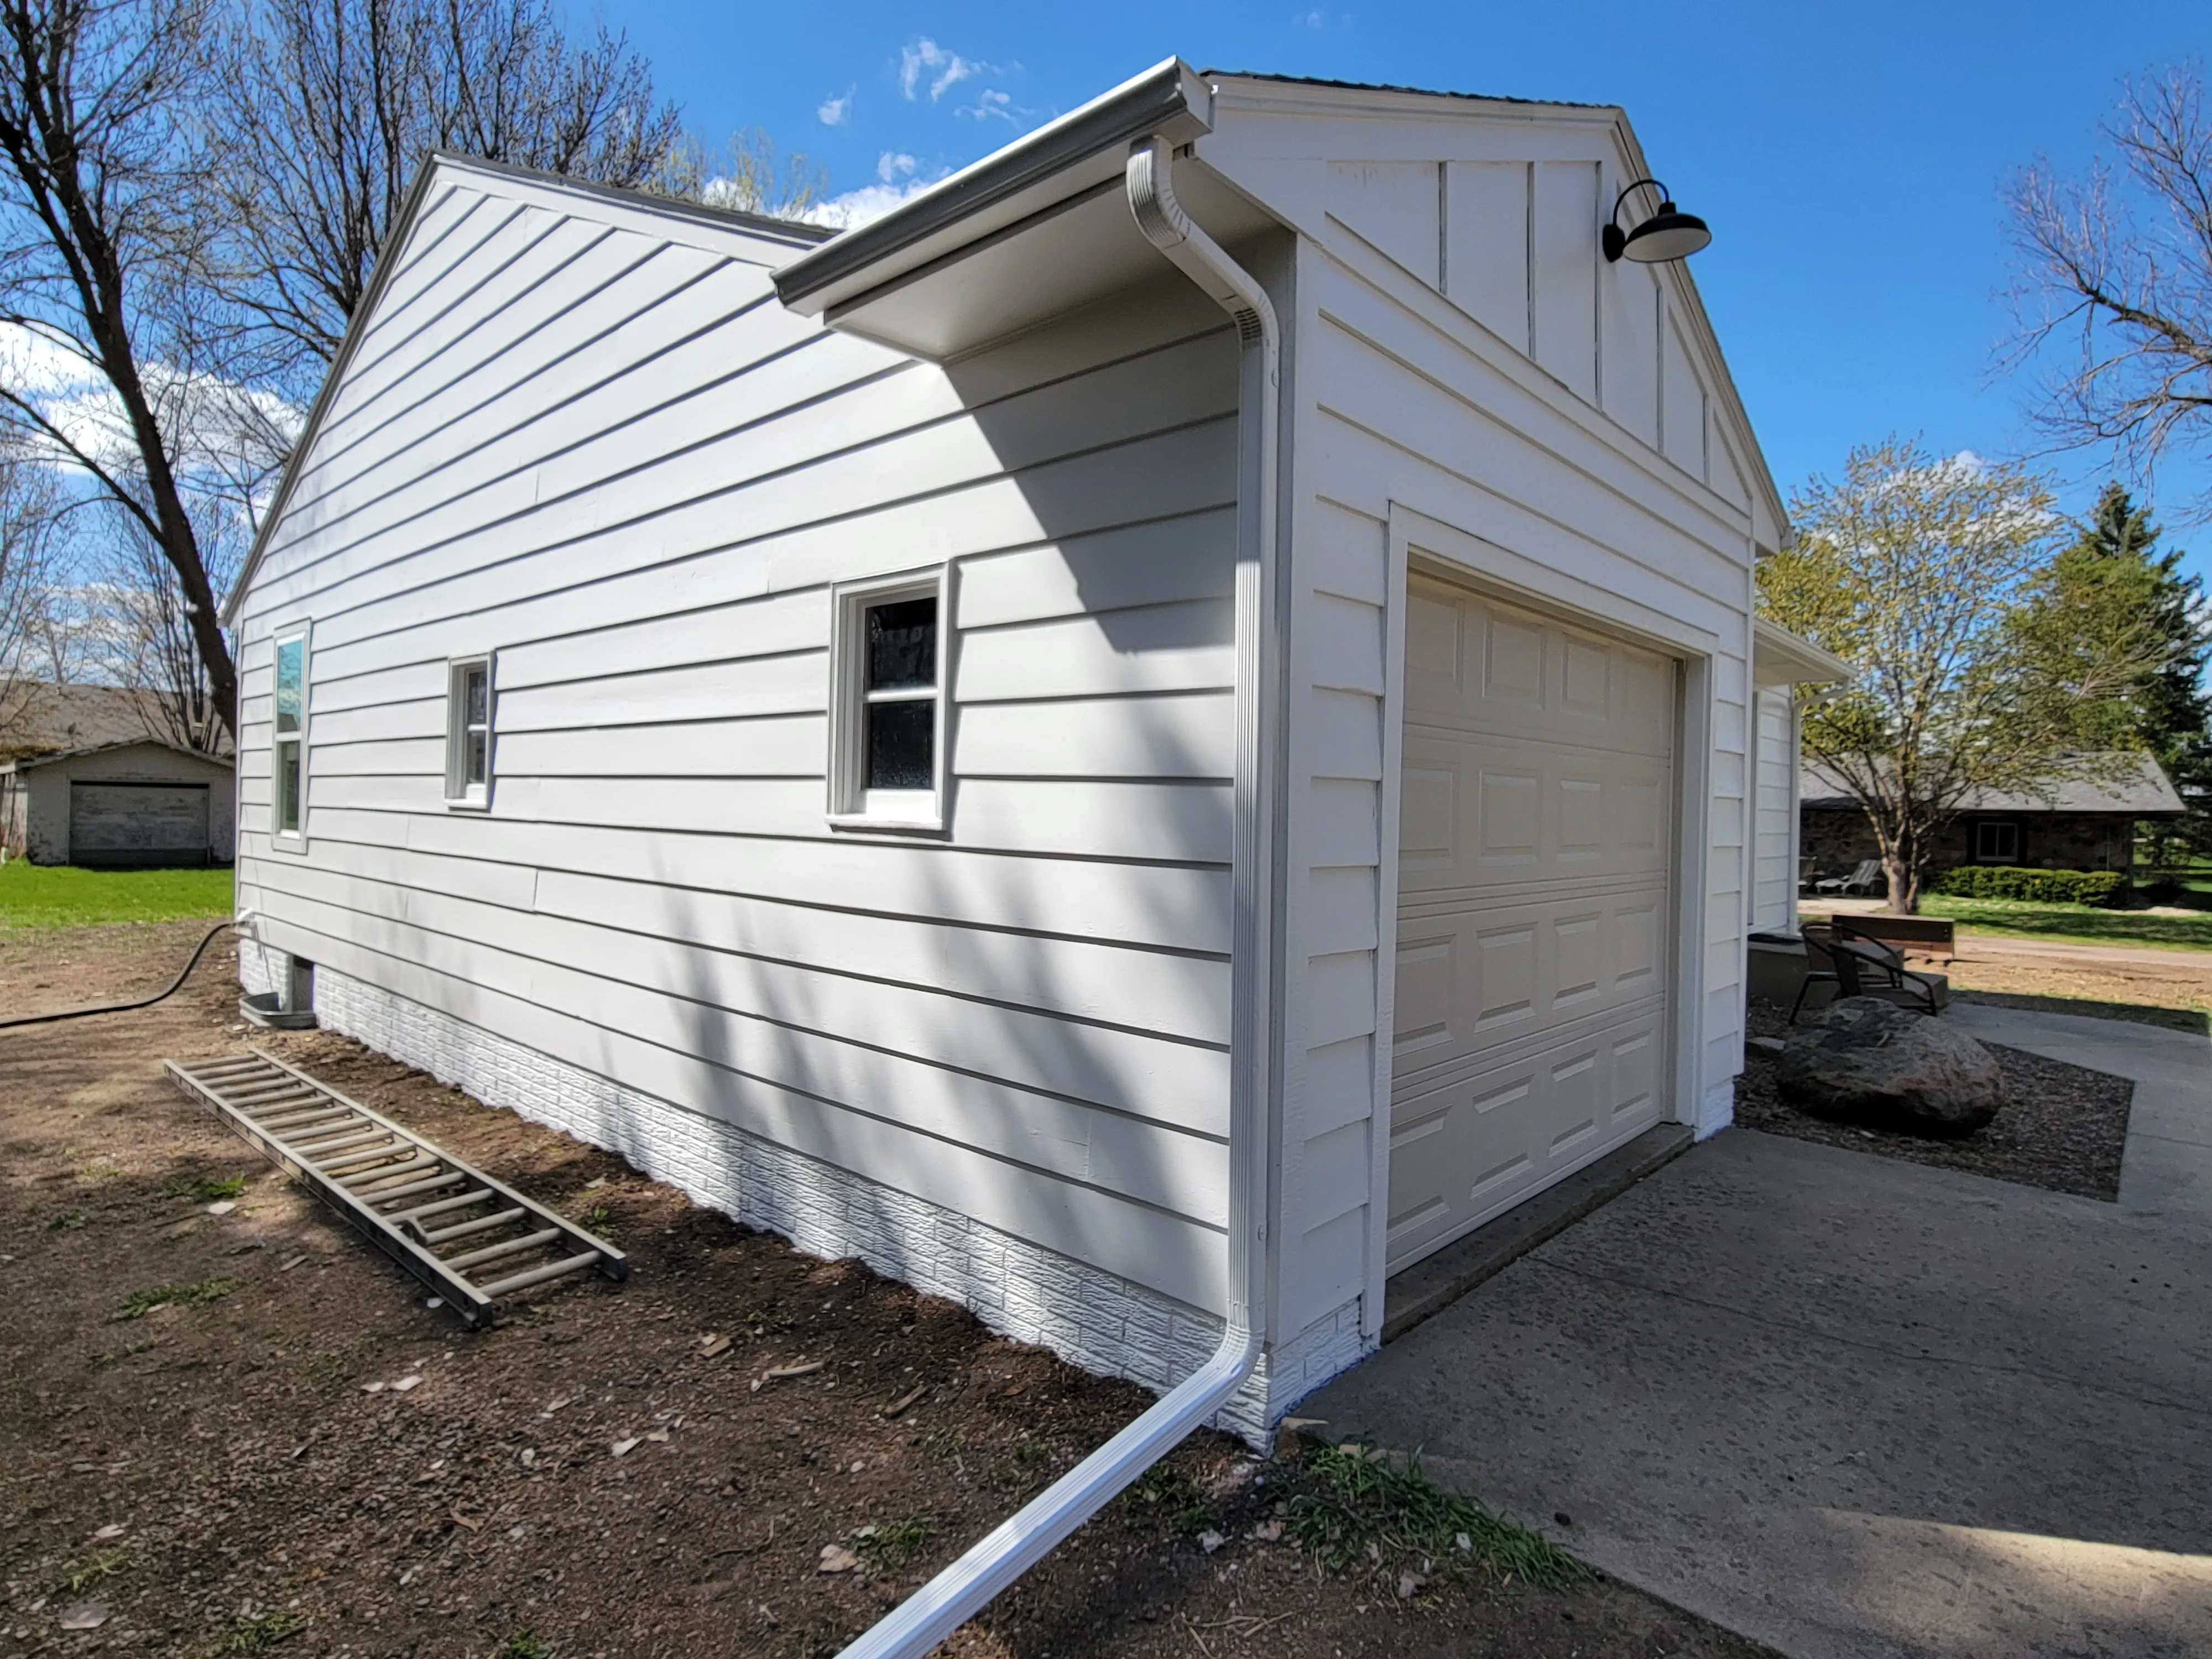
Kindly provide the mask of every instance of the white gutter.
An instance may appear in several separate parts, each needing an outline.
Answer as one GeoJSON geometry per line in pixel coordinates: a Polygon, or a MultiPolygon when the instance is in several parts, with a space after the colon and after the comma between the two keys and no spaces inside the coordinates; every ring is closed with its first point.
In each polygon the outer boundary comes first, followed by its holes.
{"type": "Polygon", "coordinates": [[[1133,144],[1125,173],[1128,203],[1144,234],[1236,319],[1243,344],[1236,616],[1237,659],[1232,945],[1232,1016],[1226,1252],[1226,1327],[1219,1347],[1196,1371],[842,1651],[841,1659],[921,1659],[1231,1400],[1252,1374],[1262,1350],[1258,1310],[1266,1273],[1264,1212],[1271,1007],[1272,738],[1277,720],[1273,685],[1280,338],[1275,313],[1261,286],[1185,215],[1172,192],[1170,146],[1156,136],[1133,144]]]}

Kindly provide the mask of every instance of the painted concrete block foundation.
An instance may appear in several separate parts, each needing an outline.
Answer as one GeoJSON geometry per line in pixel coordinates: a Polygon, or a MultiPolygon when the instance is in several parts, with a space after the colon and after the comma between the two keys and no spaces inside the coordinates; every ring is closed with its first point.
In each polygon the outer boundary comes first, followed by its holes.
{"type": "MultiPolygon", "coordinates": [[[[316,969],[314,999],[319,1024],[495,1105],[621,1155],[636,1167],[745,1224],[782,1235],[804,1252],[830,1260],[858,1258],[878,1272],[965,1307],[998,1334],[1048,1348],[1072,1364],[1163,1393],[1205,1361],[1221,1339],[1221,1320],[1068,1257],[546,1055],[325,966],[316,969]]],[[[1367,1352],[1356,1298],[1269,1352],[1243,1391],[1215,1419],[1216,1426],[1265,1447],[1273,1424],[1304,1395],[1367,1352]]],[[[248,991],[275,990],[289,966],[286,955],[248,944],[240,951],[240,980],[248,991]]]]}

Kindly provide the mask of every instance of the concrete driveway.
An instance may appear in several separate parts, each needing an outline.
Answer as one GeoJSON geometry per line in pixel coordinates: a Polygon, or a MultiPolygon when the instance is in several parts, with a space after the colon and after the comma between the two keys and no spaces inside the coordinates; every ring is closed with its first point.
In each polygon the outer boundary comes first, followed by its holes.
{"type": "Polygon", "coordinates": [[[1721,1134],[1535,1251],[1300,1407],[1338,1435],[1420,1451],[1438,1480],[1552,1532],[1613,1574],[1802,1659],[1900,1656],[2212,1656],[2212,1049],[2199,1037],[2105,1022],[1969,1009],[1962,1024],[2069,1060],[2142,1074],[2119,1203],[2115,1206],[1744,1130],[1721,1134]]]}

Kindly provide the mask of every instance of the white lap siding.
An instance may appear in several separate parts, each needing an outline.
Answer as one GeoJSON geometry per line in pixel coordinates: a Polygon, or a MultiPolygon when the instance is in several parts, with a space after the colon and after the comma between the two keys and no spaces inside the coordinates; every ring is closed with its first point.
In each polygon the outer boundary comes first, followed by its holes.
{"type": "Polygon", "coordinates": [[[1218,313],[1174,283],[942,370],[826,331],[775,306],[768,271],[793,250],[720,228],[671,236],[556,191],[462,174],[425,213],[325,420],[243,609],[242,890],[269,942],[343,975],[378,1030],[437,1020],[743,1135],[1131,1285],[1168,1307],[1219,1314],[1225,1169],[1236,347],[1218,313]],[[940,838],[834,834],[824,821],[831,584],[951,562],[950,832],[940,838]],[[271,850],[268,826],[271,629],[313,619],[305,852],[271,850]],[[496,652],[495,774],[489,813],[443,805],[447,659],[496,652]]]}
{"type": "Polygon", "coordinates": [[[1755,695],[1756,732],[1752,927],[1762,930],[1787,929],[1794,924],[1797,835],[1795,782],[1796,750],[1793,687],[1760,689],[1755,695]]]}

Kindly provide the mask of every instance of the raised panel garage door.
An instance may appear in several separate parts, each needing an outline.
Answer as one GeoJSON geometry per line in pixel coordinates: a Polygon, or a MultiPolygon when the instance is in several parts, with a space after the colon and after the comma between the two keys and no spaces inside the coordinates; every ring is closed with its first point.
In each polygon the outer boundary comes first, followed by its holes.
{"type": "Polygon", "coordinates": [[[1414,574],[1407,609],[1388,1261],[1395,1272],[1658,1122],[1665,1109],[1675,663],[1643,648],[1414,574]]]}
{"type": "Polygon", "coordinates": [[[208,862],[210,793],[207,785],[77,781],[70,787],[70,862],[82,866],[164,865],[208,862]]]}

